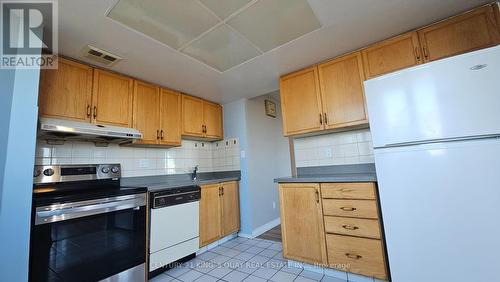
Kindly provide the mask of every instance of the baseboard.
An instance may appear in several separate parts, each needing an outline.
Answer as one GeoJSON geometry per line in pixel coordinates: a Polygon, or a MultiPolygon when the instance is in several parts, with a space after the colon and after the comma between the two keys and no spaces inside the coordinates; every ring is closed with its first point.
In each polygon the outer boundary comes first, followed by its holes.
{"type": "Polygon", "coordinates": [[[260,226],[253,230],[251,234],[239,232],[238,235],[239,237],[250,238],[250,239],[255,238],[266,232],[280,224],[280,218],[277,218],[265,224],[260,226]]]}

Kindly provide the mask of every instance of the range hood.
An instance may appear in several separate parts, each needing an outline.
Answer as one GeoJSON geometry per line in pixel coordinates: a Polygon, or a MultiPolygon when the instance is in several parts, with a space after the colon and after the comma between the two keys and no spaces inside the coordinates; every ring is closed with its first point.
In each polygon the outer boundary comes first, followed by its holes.
{"type": "Polygon", "coordinates": [[[119,143],[117,144],[131,143],[133,140],[142,139],[142,135],[138,130],[130,128],[112,126],[91,124],[91,123],[73,121],[49,118],[39,118],[39,126],[38,135],[41,139],[52,140],[61,140],[65,141],[76,140],[80,140],[91,141],[101,143],[119,143]]]}

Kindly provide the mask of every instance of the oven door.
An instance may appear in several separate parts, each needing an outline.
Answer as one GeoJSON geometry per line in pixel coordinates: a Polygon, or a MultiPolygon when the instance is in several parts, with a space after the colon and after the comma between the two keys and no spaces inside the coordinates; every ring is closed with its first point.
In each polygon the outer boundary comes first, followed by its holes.
{"type": "Polygon", "coordinates": [[[34,209],[30,251],[30,281],[97,281],[110,278],[114,281],[120,281],[124,279],[132,281],[144,281],[145,277],[146,235],[146,194],[137,194],[117,197],[38,207],[34,209]]]}

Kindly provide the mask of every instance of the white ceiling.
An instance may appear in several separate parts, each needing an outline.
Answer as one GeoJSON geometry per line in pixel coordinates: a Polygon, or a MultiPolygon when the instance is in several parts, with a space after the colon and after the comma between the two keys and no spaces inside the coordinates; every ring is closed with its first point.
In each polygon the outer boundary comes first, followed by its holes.
{"type": "MultiPolygon", "coordinates": [[[[105,16],[118,0],[64,0],[59,2],[59,52],[64,55],[86,61],[81,56],[81,50],[89,44],[121,56],[125,59],[113,66],[112,70],[167,87],[217,102],[224,103],[243,98],[254,97],[277,90],[279,76],[287,73],[401,33],[433,22],[485,3],[492,2],[489,0],[308,0],[322,27],[222,73],[193,58],[121,24],[105,16]]],[[[224,0],[200,0],[207,5],[220,5],[224,0]]],[[[220,9],[219,13],[226,15],[234,12],[234,6],[220,9]]],[[[259,19],[255,19],[256,25],[262,25],[259,19]]],[[[258,1],[252,0],[249,5],[258,1]]]]}

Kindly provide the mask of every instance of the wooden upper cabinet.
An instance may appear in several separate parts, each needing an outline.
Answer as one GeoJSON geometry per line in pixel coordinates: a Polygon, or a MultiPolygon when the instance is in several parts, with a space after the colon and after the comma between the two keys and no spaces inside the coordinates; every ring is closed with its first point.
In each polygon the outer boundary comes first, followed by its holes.
{"type": "Polygon", "coordinates": [[[89,122],[91,117],[90,112],[91,108],[92,86],[92,79],[93,69],[91,67],[71,61],[60,58],[58,60],[58,69],[42,70],[40,76],[39,99],[39,114],[44,117],[68,119],[85,122],[89,122]]]}
{"type": "Polygon", "coordinates": [[[500,4],[499,2],[495,2],[497,3],[492,4],[492,8],[493,8],[496,20],[497,26],[497,27],[500,31],[500,4]]]}
{"type": "Polygon", "coordinates": [[[290,74],[281,78],[280,83],[280,91],[283,120],[283,127],[284,135],[286,136],[311,132],[322,130],[323,128],[321,99],[318,76],[318,71],[316,67],[311,67],[295,73],[290,74]]]}
{"type": "Polygon", "coordinates": [[[423,62],[422,53],[419,42],[418,35],[416,32],[410,32],[384,41],[371,46],[363,50],[362,53],[364,64],[364,68],[367,79],[382,75],[402,69],[414,66],[423,62]]]}
{"type": "Polygon", "coordinates": [[[279,187],[283,249],[283,256],[289,259],[306,262],[312,264],[316,263],[325,264],[327,260],[325,237],[320,191],[320,185],[316,183],[314,184],[303,183],[299,184],[280,184],[279,187]]]}
{"type": "Polygon", "coordinates": [[[135,141],[136,144],[157,144],[158,142],[160,126],[159,113],[159,88],[153,85],[138,81],[134,81],[133,115],[133,128],[139,130],[143,135],[142,140],[135,141]]]}
{"type": "Polygon", "coordinates": [[[93,107],[93,122],[99,124],[103,124],[126,127],[132,127],[133,80],[131,78],[101,70],[96,69],[94,70],[93,93],[92,101],[93,107]]]}
{"type": "Polygon", "coordinates": [[[203,100],[190,96],[182,95],[182,135],[196,136],[203,137],[204,133],[203,122],[203,100]]]}
{"type": "Polygon", "coordinates": [[[201,186],[200,213],[200,220],[199,224],[200,234],[200,248],[219,239],[221,235],[221,206],[219,184],[213,184],[211,185],[205,185],[201,186]]]}
{"type": "Polygon", "coordinates": [[[425,61],[432,61],[496,45],[500,43],[500,36],[499,31],[495,17],[495,4],[483,7],[422,29],[418,31],[420,42],[423,48],[425,61]]]}
{"type": "Polygon", "coordinates": [[[331,129],[368,123],[365,104],[363,80],[364,82],[363,64],[361,54],[362,53],[358,52],[353,54],[342,57],[336,59],[318,66],[319,78],[320,82],[323,111],[323,122],[326,129],[331,129]]]}
{"type": "Polygon", "coordinates": [[[203,114],[205,130],[205,136],[208,138],[222,139],[223,134],[222,123],[222,107],[221,105],[204,101],[203,108],[203,114]]]}
{"type": "Polygon", "coordinates": [[[239,199],[238,182],[234,181],[235,182],[228,182],[221,184],[222,186],[222,236],[226,236],[236,232],[240,229],[239,199]]]}
{"type": "Polygon", "coordinates": [[[161,89],[160,96],[160,144],[175,146],[181,145],[181,93],[174,91],[165,89],[161,89]]]}
{"type": "Polygon", "coordinates": [[[222,106],[218,104],[209,102],[192,96],[182,95],[182,135],[190,137],[200,138],[212,140],[216,140],[223,139],[223,135],[222,106]]]}

